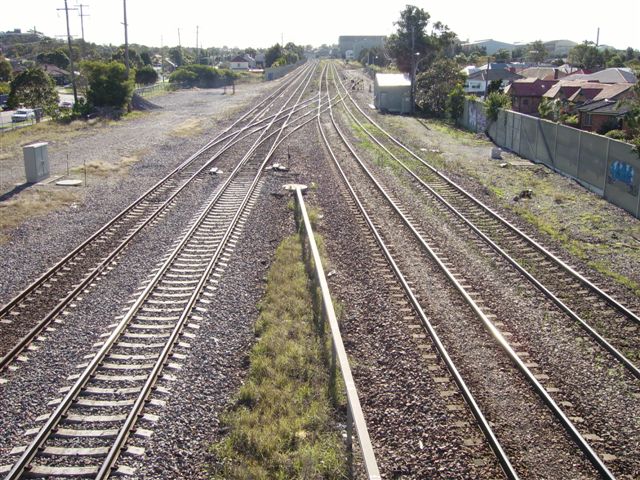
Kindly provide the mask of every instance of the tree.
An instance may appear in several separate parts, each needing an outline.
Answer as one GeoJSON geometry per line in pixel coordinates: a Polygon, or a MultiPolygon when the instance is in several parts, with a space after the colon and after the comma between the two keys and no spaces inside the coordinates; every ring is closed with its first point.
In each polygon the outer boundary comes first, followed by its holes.
{"type": "Polygon", "coordinates": [[[581,44],[575,46],[568,52],[568,62],[572,65],[583,69],[594,70],[600,68],[604,65],[604,59],[602,54],[598,49],[593,42],[586,41],[581,44]]]}
{"type": "Polygon", "coordinates": [[[511,58],[511,53],[509,50],[505,49],[500,49],[495,53],[494,57],[496,62],[501,62],[505,63],[508,62],[511,58]]]}
{"type": "MultiPolygon", "coordinates": [[[[141,58],[138,54],[135,49],[129,48],[128,56],[129,58],[129,64],[131,68],[139,68],[143,66],[143,62],[141,58]]],[[[125,64],[125,49],[122,45],[112,56],[111,60],[125,64]]]]}
{"type": "MultiPolygon", "coordinates": [[[[485,102],[487,118],[492,122],[496,121],[498,117],[499,111],[502,109],[507,109],[511,107],[511,97],[505,94],[497,92],[493,92],[487,96],[487,98],[485,102]]],[[[487,128],[489,125],[487,123],[487,128]]]]}
{"type": "Polygon", "coordinates": [[[400,19],[394,23],[397,27],[396,32],[390,35],[387,40],[386,46],[390,54],[396,61],[396,65],[401,72],[410,72],[413,64],[414,54],[418,53],[424,58],[429,46],[426,30],[429,23],[430,17],[429,13],[421,8],[408,4],[400,14],[400,19]]]}
{"type": "Polygon", "coordinates": [[[433,63],[427,70],[419,75],[416,80],[416,103],[420,109],[427,113],[440,117],[444,116],[447,110],[447,101],[449,93],[453,90],[456,84],[464,82],[464,77],[456,63],[452,60],[444,58],[440,58],[433,63]]]}
{"type": "Polygon", "coordinates": [[[276,60],[283,56],[283,50],[280,44],[278,43],[268,49],[265,53],[265,67],[271,67],[276,60]]]}
{"type": "Polygon", "coordinates": [[[537,40],[528,45],[527,58],[531,61],[538,63],[542,62],[547,58],[548,52],[544,44],[541,40],[537,40]]]}
{"type": "Polygon", "coordinates": [[[150,65],[145,65],[145,66],[137,70],[135,74],[135,82],[139,84],[143,84],[148,85],[156,83],[158,79],[158,75],[155,69],[150,65]]]}
{"type": "Polygon", "coordinates": [[[150,56],[149,52],[145,51],[140,54],[140,58],[143,64],[143,65],[148,66],[152,64],[151,56],[150,56]]]}
{"type": "Polygon", "coordinates": [[[22,104],[27,107],[34,108],[42,108],[45,113],[49,115],[56,114],[59,100],[53,79],[41,68],[35,67],[28,69],[17,75],[11,83],[11,89],[7,103],[11,108],[15,108],[22,104]]]}
{"type": "Polygon", "coordinates": [[[433,23],[430,34],[426,34],[430,18],[429,13],[418,7],[408,4],[400,14],[400,18],[395,24],[397,28],[396,32],[387,38],[386,47],[389,54],[395,61],[396,65],[400,71],[411,73],[414,60],[419,59],[419,70],[427,70],[438,57],[453,57],[455,53],[455,44],[456,34],[445,25],[440,22],[433,23]]]}
{"type": "Polygon", "coordinates": [[[174,47],[169,49],[168,54],[170,59],[175,65],[179,67],[184,65],[187,63],[182,47],[174,47]]]}
{"type": "Polygon", "coordinates": [[[43,64],[51,64],[65,70],[69,68],[70,62],[69,58],[66,53],[63,49],[60,48],[53,51],[38,54],[36,58],[37,62],[43,64]]]}
{"type": "Polygon", "coordinates": [[[502,80],[498,79],[489,82],[489,84],[487,87],[487,95],[493,92],[500,92],[500,94],[503,90],[502,80]]]}
{"type": "Polygon", "coordinates": [[[7,82],[11,80],[12,73],[13,69],[10,62],[3,57],[5,56],[0,55],[0,82],[7,82]]]}
{"type": "Polygon", "coordinates": [[[449,118],[453,120],[455,125],[457,126],[459,120],[462,116],[464,112],[464,103],[465,95],[462,83],[457,83],[448,95],[447,102],[447,111],[449,118]]]}
{"type": "Polygon", "coordinates": [[[92,61],[86,61],[81,64],[81,68],[88,82],[87,93],[87,101],[92,105],[98,107],[113,107],[119,109],[124,109],[131,99],[133,92],[133,83],[131,79],[127,77],[126,68],[122,63],[115,61],[106,62],[92,61]]]}

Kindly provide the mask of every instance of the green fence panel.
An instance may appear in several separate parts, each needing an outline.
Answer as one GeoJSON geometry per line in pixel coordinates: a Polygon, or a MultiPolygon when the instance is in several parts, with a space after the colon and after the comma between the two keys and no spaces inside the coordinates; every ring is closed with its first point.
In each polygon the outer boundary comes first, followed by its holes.
{"type": "Polygon", "coordinates": [[[578,179],[592,186],[597,191],[602,192],[604,188],[607,164],[607,152],[608,138],[583,132],[580,134],[579,145],[578,179]]]}
{"type": "Polygon", "coordinates": [[[556,132],[558,124],[544,120],[539,120],[537,125],[538,129],[536,148],[536,156],[537,160],[551,167],[555,167],[556,132]]]}
{"type": "Polygon", "coordinates": [[[561,171],[575,178],[578,178],[578,153],[579,155],[578,144],[580,135],[580,131],[573,128],[560,125],[558,127],[556,143],[556,168],[561,171]]]}
{"type": "Polygon", "coordinates": [[[637,154],[633,152],[630,145],[623,142],[613,140],[609,140],[606,184],[604,188],[604,197],[611,202],[623,208],[634,215],[640,218],[640,211],[638,210],[640,203],[639,191],[640,189],[640,158],[637,154]]]}

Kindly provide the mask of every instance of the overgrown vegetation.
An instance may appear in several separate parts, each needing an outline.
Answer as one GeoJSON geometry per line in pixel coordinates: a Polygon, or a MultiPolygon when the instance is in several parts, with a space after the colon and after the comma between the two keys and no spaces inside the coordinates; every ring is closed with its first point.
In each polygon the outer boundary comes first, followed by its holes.
{"type": "Polygon", "coordinates": [[[212,88],[219,87],[225,85],[230,85],[237,76],[233,71],[225,69],[218,69],[205,65],[193,64],[180,67],[169,76],[169,82],[174,83],[178,83],[189,87],[212,88]]]}
{"type": "Polygon", "coordinates": [[[298,235],[287,238],[278,248],[269,273],[265,295],[260,304],[260,316],[255,328],[259,339],[250,354],[251,363],[246,383],[242,386],[234,405],[223,417],[223,423],[229,430],[227,437],[213,446],[212,450],[217,460],[213,473],[215,479],[345,479],[345,454],[342,440],[332,415],[327,367],[323,361],[325,348],[314,332],[314,311],[298,235]]]}
{"type": "Polygon", "coordinates": [[[58,102],[58,96],[53,79],[41,68],[35,67],[30,68],[19,74],[11,82],[11,89],[7,103],[10,108],[16,108],[21,105],[31,108],[41,108],[47,115],[52,115],[57,112],[58,102]]]}
{"type": "Polygon", "coordinates": [[[123,64],[115,61],[107,62],[89,61],[82,63],[81,68],[88,82],[87,91],[87,102],[90,106],[101,107],[111,107],[117,109],[124,109],[130,101],[133,93],[133,83],[131,75],[127,76],[126,68],[123,64]]]}
{"type": "Polygon", "coordinates": [[[511,100],[510,96],[502,93],[497,92],[493,92],[487,96],[486,102],[486,114],[489,121],[495,122],[498,117],[499,111],[503,109],[509,109],[511,106],[511,100]]]}

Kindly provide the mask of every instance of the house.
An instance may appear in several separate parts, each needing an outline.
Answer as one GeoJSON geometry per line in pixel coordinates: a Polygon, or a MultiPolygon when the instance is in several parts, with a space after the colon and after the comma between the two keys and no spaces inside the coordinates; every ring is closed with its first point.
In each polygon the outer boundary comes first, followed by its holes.
{"type": "Polygon", "coordinates": [[[374,104],[377,109],[382,112],[401,113],[409,113],[411,110],[411,80],[409,74],[387,74],[377,73],[374,82],[374,104]]]}
{"type": "Polygon", "coordinates": [[[558,82],[557,80],[543,80],[536,78],[522,78],[514,81],[505,89],[505,93],[512,97],[512,110],[519,112],[536,116],[538,115],[538,107],[544,94],[558,82]]]}
{"type": "Polygon", "coordinates": [[[627,98],[633,94],[633,84],[627,83],[617,83],[613,84],[583,81],[572,81],[563,79],[545,93],[544,97],[551,99],[564,101],[576,104],[580,104],[591,101],[595,101],[607,99],[617,100],[627,98]]]}
{"type": "Polygon", "coordinates": [[[589,102],[577,108],[579,116],[579,128],[585,130],[600,133],[606,133],[606,131],[614,129],[620,129],[624,127],[624,117],[630,111],[630,107],[615,100],[605,99],[601,100],[589,102]]]}
{"type": "Polygon", "coordinates": [[[565,77],[569,74],[559,68],[553,67],[549,67],[538,66],[526,68],[518,72],[522,77],[531,78],[537,78],[543,80],[557,80],[561,78],[565,77]]]}
{"type": "Polygon", "coordinates": [[[578,80],[605,83],[628,83],[635,84],[638,80],[634,73],[628,68],[608,68],[597,72],[588,74],[580,73],[574,73],[564,78],[567,80],[578,80]]]}
{"type": "Polygon", "coordinates": [[[489,82],[500,80],[503,88],[507,87],[514,80],[522,78],[522,76],[505,69],[487,69],[483,70],[480,70],[469,75],[465,81],[464,88],[465,93],[476,94],[474,95],[484,96],[487,90],[489,82]]]}
{"type": "Polygon", "coordinates": [[[56,83],[58,85],[64,85],[70,82],[70,74],[69,72],[51,64],[42,64],[41,67],[56,83]]]}
{"type": "Polygon", "coordinates": [[[229,67],[233,70],[248,70],[251,68],[255,68],[256,62],[250,55],[245,54],[243,55],[238,55],[231,59],[229,63],[229,67]]]}

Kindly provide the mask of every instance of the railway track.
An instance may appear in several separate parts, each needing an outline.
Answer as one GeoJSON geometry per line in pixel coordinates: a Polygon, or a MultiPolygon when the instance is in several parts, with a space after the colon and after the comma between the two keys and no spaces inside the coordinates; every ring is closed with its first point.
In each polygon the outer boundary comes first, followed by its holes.
{"type": "Polygon", "coordinates": [[[636,313],[616,300],[611,296],[546,248],[478,200],[390,134],[362,109],[342,83],[337,83],[336,88],[341,88],[345,98],[355,107],[355,112],[349,111],[364,133],[405,170],[418,191],[431,202],[436,201],[444,207],[443,211],[477,236],[529,280],[540,291],[559,308],[580,325],[586,333],[618,360],[635,378],[640,378],[640,319],[636,313]],[[374,136],[371,131],[378,131],[379,135],[374,136]]]}
{"type": "MultiPolygon", "coordinates": [[[[552,396],[557,390],[547,381],[548,377],[538,370],[534,374],[535,365],[522,359],[506,338],[511,335],[485,304],[477,291],[472,289],[464,274],[454,266],[445,248],[436,248],[437,242],[411,216],[402,205],[402,201],[394,197],[376,180],[345,137],[331,114],[331,121],[324,124],[336,132],[327,133],[327,146],[343,144],[341,155],[335,155],[336,165],[358,202],[362,205],[363,215],[370,218],[369,228],[380,237],[379,242],[416,286],[411,288],[405,283],[405,290],[411,299],[415,292],[421,298],[428,298],[434,294],[424,276],[427,272],[444,278],[454,288],[447,294],[449,303],[442,308],[454,306],[457,312],[439,312],[449,320],[440,320],[434,330],[442,332],[455,353],[455,361],[474,384],[472,390],[479,392],[479,403],[483,411],[489,412],[490,420],[507,446],[507,452],[516,452],[523,447],[517,445],[516,438],[525,443],[528,450],[537,451],[537,455],[544,455],[546,446],[527,441],[527,437],[507,428],[513,414],[496,407],[496,399],[488,396],[490,391],[495,391],[495,385],[503,385],[505,393],[511,395],[512,409],[520,411],[522,425],[526,425],[534,412],[539,423],[544,425],[555,444],[562,444],[561,454],[549,460],[557,473],[568,466],[561,459],[564,455],[580,456],[575,450],[579,448],[592,465],[581,465],[582,470],[592,468],[605,478],[613,478],[611,471],[552,396]],[[481,342],[476,348],[490,357],[501,356],[496,360],[469,360],[456,335],[463,338],[475,335],[487,342],[488,332],[495,346],[489,349],[481,342]],[[485,375],[492,377],[494,385],[486,385],[486,379],[478,378],[476,361],[493,372],[485,375]],[[474,319],[480,319],[485,329],[478,328],[479,324],[474,319]],[[465,325],[465,330],[459,330],[459,325],[465,325]],[[383,246],[392,243],[396,248],[383,246]],[[512,435],[513,438],[505,439],[505,435],[512,435]]],[[[512,460],[523,476],[530,476],[532,465],[517,454],[512,460]]],[[[575,471],[566,473],[573,478],[578,478],[575,471]]],[[[423,320],[428,332],[433,335],[433,331],[423,320]]],[[[419,309],[421,304],[415,300],[413,305],[419,309]]],[[[608,449],[600,445],[600,451],[608,449]]],[[[536,436],[531,430],[529,435],[536,436]]]]}
{"type": "Polygon", "coordinates": [[[117,465],[121,455],[140,455],[144,449],[129,445],[125,448],[130,437],[148,437],[152,432],[143,424],[156,421],[157,415],[149,412],[155,407],[163,405],[162,395],[168,391],[161,383],[169,382],[188,353],[189,342],[202,319],[198,313],[205,309],[239,237],[240,232],[259,193],[265,166],[285,139],[304,125],[293,126],[294,108],[286,108],[289,103],[300,105],[316,68],[313,64],[305,73],[304,77],[243,156],[240,162],[191,221],[182,239],[165,256],[159,269],[134,297],[132,305],[111,330],[103,335],[106,339],[86,364],[81,365],[82,372],[73,378],[74,384],[64,389],[64,397],[50,402],[55,411],[41,419],[43,425],[26,433],[34,438],[29,445],[15,448],[12,453],[22,455],[10,468],[6,478],[65,476],[107,478],[113,473],[132,474],[132,470],[125,465],[117,465]]]}
{"type": "Polygon", "coordinates": [[[212,164],[238,143],[264,130],[268,122],[275,120],[281,122],[295,114],[304,116],[304,111],[309,109],[308,101],[277,113],[280,118],[268,114],[288,89],[293,87],[303,74],[309,72],[305,68],[294,77],[248,111],[231,125],[186,160],[124,210],[76,248],[22,292],[0,309],[0,331],[2,338],[0,345],[0,373],[12,364],[40,334],[87,286],[91,285],[144,229],[166,214],[182,192],[209,171],[212,164]],[[209,153],[215,147],[220,147],[213,153],[209,153]]]}

